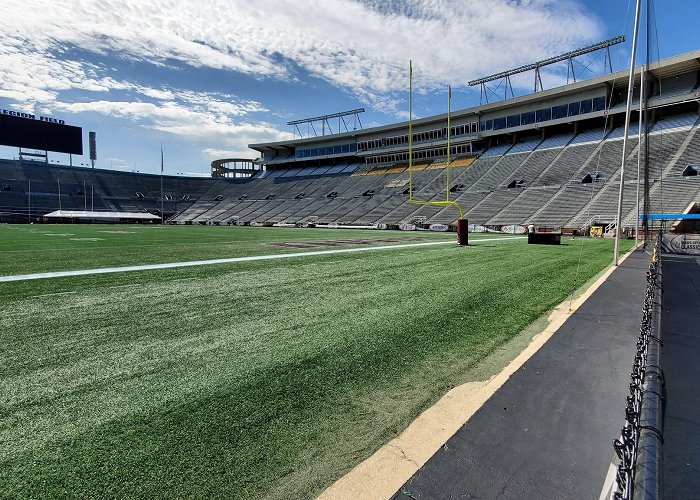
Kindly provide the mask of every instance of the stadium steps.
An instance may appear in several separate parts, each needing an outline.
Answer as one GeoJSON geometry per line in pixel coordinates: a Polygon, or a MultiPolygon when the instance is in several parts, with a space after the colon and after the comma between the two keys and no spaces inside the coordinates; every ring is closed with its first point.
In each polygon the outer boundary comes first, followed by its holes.
{"type": "MultiPolygon", "coordinates": [[[[430,205],[426,204],[424,205],[420,205],[417,211],[413,215],[413,217],[425,217],[426,222],[430,221],[442,211],[445,209],[445,206],[437,205],[430,205]]],[[[454,219],[449,223],[454,223],[459,216],[458,210],[454,207],[448,207],[447,211],[454,214],[454,219]]],[[[438,193],[432,197],[429,201],[444,201],[445,199],[444,193],[438,193]]],[[[450,201],[454,201],[456,198],[453,193],[450,197],[450,201]]]]}
{"type": "MultiPolygon", "coordinates": [[[[411,174],[414,196],[421,196],[418,194],[444,175],[444,169],[435,169],[427,170],[424,168],[411,174]]],[[[394,223],[400,223],[418,209],[418,205],[412,205],[407,202],[393,205],[385,205],[389,210],[383,213],[377,222],[394,223]]],[[[401,189],[391,188],[386,187],[391,181],[398,180],[409,180],[409,175],[407,171],[399,174],[384,174],[377,177],[381,178],[375,187],[375,195],[390,192],[395,197],[397,191],[403,193],[407,186],[401,189]]],[[[367,208],[371,207],[370,212],[384,203],[379,202],[375,207],[375,203],[370,203],[367,208]]],[[[409,198],[401,193],[400,197],[408,199],[409,198]]],[[[354,218],[355,222],[361,215],[354,218]]]]}
{"type": "Polygon", "coordinates": [[[563,148],[551,148],[553,149],[538,150],[534,151],[526,159],[510,176],[507,180],[508,184],[512,180],[521,181],[523,186],[533,186],[535,180],[545,168],[546,168],[563,152],[563,148]]]}
{"type": "Polygon", "coordinates": [[[222,207],[223,211],[220,211],[215,215],[210,216],[207,222],[215,223],[224,222],[228,222],[237,214],[254,205],[256,201],[241,200],[234,203],[228,203],[222,207]]]}
{"type": "Polygon", "coordinates": [[[465,190],[469,189],[483,174],[493,167],[496,162],[501,158],[499,157],[493,156],[491,157],[480,157],[469,167],[463,169],[459,169],[456,176],[452,179],[450,183],[452,187],[463,183],[465,190]]]}
{"type": "Polygon", "coordinates": [[[471,169],[459,176],[460,183],[465,184],[468,190],[475,191],[481,191],[475,187],[481,182],[483,178],[488,178],[492,170],[498,168],[499,163],[504,159],[506,155],[515,145],[510,144],[501,144],[487,149],[474,163],[471,169]]]}
{"type": "MultiPolygon", "coordinates": [[[[451,200],[457,202],[464,212],[466,216],[471,209],[481,202],[490,193],[484,191],[480,192],[470,191],[463,191],[453,198],[451,195],[451,200]]],[[[459,216],[459,214],[456,208],[448,206],[443,208],[426,221],[432,223],[453,224],[459,216]]]]}
{"type": "Polygon", "coordinates": [[[337,219],[338,215],[337,215],[342,209],[341,207],[350,202],[353,198],[337,197],[329,200],[329,202],[320,206],[317,210],[309,215],[316,217],[318,223],[332,223],[337,219]]]}
{"type": "Polygon", "coordinates": [[[23,177],[23,171],[17,167],[18,162],[13,160],[4,160],[0,159],[0,180],[5,182],[10,181],[17,181],[21,185],[27,186],[25,180],[23,177]]]}
{"type": "Polygon", "coordinates": [[[650,165],[660,163],[667,159],[669,160],[661,170],[661,177],[680,175],[687,165],[693,163],[700,163],[700,134],[697,133],[700,129],[700,117],[698,120],[689,130],[679,130],[667,132],[662,131],[655,133],[653,132],[648,135],[650,146],[649,161],[650,165]]]}
{"type": "Polygon", "coordinates": [[[280,199],[280,204],[276,206],[260,216],[264,223],[276,223],[283,222],[284,219],[289,212],[300,205],[301,199],[280,199]]]}
{"type": "Polygon", "coordinates": [[[317,211],[310,215],[317,217],[317,222],[325,224],[335,222],[339,215],[344,214],[343,207],[356,198],[341,196],[333,199],[331,203],[321,207],[320,211],[317,211]]]}
{"type": "Polygon", "coordinates": [[[524,189],[515,188],[513,189],[500,189],[493,191],[466,213],[466,217],[470,223],[475,224],[486,225],[486,222],[496,213],[502,210],[505,206],[513,201],[524,189]]]}
{"type": "Polygon", "coordinates": [[[0,191],[0,212],[28,215],[27,195],[26,194],[14,191],[0,191]]]}
{"type": "Polygon", "coordinates": [[[252,181],[245,184],[242,188],[240,196],[246,196],[246,199],[253,200],[261,200],[274,193],[274,192],[279,186],[275,184],[275,178],[264,178],[257,181],[252,181]]]}
{"type": "MultiPolygon", "coordinates": [[[[700,177],[695,176],[693,177],[685,177],[667,178],[655,181],[650,190],[649,201],[651,213],[683,213],[690,203],[700,201],[700,177]]],[[[628,219],[623,222],[629,226],[633,225],[636,218],[636,208],[634,212],[628,219]]]]}
{"type": "Polygon", "coordinates": [[[544,206],[534,212],[529,218],[525,220],[525,224],[534,224],[539,226],[556,227],[561,227],[576,214],[580,212],[586,204],[588,204],[602,186],[597,183],[583,184],[577,183],[575,184],[568,184],[561,187],[544,206]]]}
{"type": "Polygon", "coordinates": [[[336,208],[348,200],[345,198],[329,198],[324,196],[316,198],[314,202],[308,205],[295,214],[296,221],[300,221],[312,217],[318,220],[332,212],[336,208]]]}
{"type": "Polygon", "coordinates": [[[445,179],[445,168],[433,169],[416,172],[412,174],[412,188],[414,196],[422,194],[430,196],[440,192],[444,192],[446,188],[445,179]]]}
{"type": "MultiPolygon", "coordinates": [[[[446,169],[443,168],[439,170],[437,174],[432,176],[432,178],[428,180],[424,180],[423,184],[419,185],[418,189],[416,190],[414,185],[414,195],[419,195],[426,198],[442,192],[444,197],[445,190],[447,189],[446,182],[446,169]]],[[[451,175],[450,184],[455,175],[451,175]]]]}
{"type": "Polygon", "coordinates": [[[378,198],[378,194],[372,197],[362,197],[353,199],[343,207],[344,214],[335,219],[336,223],[352,224],[370,210],[380,204],[382,200],[378,198]]]}
{"type": "Polygon", "coordinates": [[[372,189],[381,184],[385,178],[383,175],[363,175],[361,176],[353,176],[345,177],[342,182],[333,187],[329,191],[336,191],[339,197],[350,198],[361,194],[367,190],[372,189]]]}
{"type": "Polygon", "coordinates": [[[563,149],[560,155],[551,162],[540,174],[534,181],[533,184],[540,185],[551,185],[549,184],[561,185],[565,183],[573,176],[574,172],[580,168],[604,142],[606,133],[603,129],[592,129],[580,133],[574,136],[563,149]]]}
{"type": "Polygon", "coordinates": [[[268,200],[242,200],[233,206],[226,214],[227,220],[230,222],[235,220],[243,222],[250,222],[254,219],[250,217],[270,202],[268,200]]]}
{"type": "Polygon", "coordinates": [[[334,191],[343,180],[350,176],[344,175],[342,176],[329,176],[326,178],[318,178],[314,183],[310,185],[305,193],[306,197],[317,197],[326,196],[330,192],[334,191]]]}
{"type": "Polygon", "coordinates": [[[469,189],[479,191],[493,189],[500,187],[506,186],[510,180],[512,173],[526,160],[530,153],[516,153],[505,155],[486,173],[476,182],[469,189]]]}
{"type": "Polygon", "coordinates": [[[197,203],[194,204],[183,212],[176,220],[176,222],[188,222],[192,221],[209,209],[215,206],[218,202],[214,201],[214,198],[218,196],[228,184],[224,182],[213,184],[207,191],[203,193],[197,203]]]}
{"type": "MultiPolygon", "coordinates": [[[[654,131],[648,135],[649,153],[650,177],[652,184],[649,190],[649,212],[654,213],[683,211],[691,201],[698,201],[697,191],[693,190],[693,177],[687,179],[681,176],[682,172],[688,163],[700,163],[700,137],[698,133],[700,118],[689,129],[685,127],[683,121],[676,118],[668,121],[675,125],[680,121],[681,129],[670,127],[662,121],[658,131],[654,131]]],[[[634,226],[637,217],[636,210],[623,219],[623,226],[634,226]]]]}
{"type": "Polygon", "coordinates": [[[398,224],[410,221],[414,213],[419,209],[420,205],[410,204],[408,196],[404,196],[403,202],[379,220],[381,222],[391,224],[398,224]]]}
{"type": "Polygon", "coordinates": [[[385,217],[381,222],[392,223],[405,223],[412,222],[416,215],[416,213],[422,205],[420,204],[409,203],[407,198],[405,202],[385,217]]]}
{"type": "Polygon", "coordinates": [[[245,222],[249,223],[254,222],[265,222],[261,219],[260,215],[268,211],[276,206],[284,200],[252,200],[252,203],[246,205],[231,215],[231,220],[236,219],[241,222],[245,222]]]}
{"type": "MultiPolygon", "coordinates": [[[[584,224],[593,216],[612,213],[617,213],[617,201],[620,181],[619,176],[621,170],[619,166],[622,144],[622,140],[615,140],[614,147],[604,148],[600,151],[606,151],[607,156],[600,156],[600,163],[607,166],[617,164],[617,169],[611,174],[597,194],[593,197],[589,203],[584,206],[580,212],[573,217],[566,223],[566,227],[580,227],[584,224]],[[610,213],[611,200],[615,199],[614,210],[610,213]]],[[[634,181],[636,192],[636,172],[638,148],[638,143],[635,147],[631,147],[631,151],[627,154],[625,162],[625,183],[628,190],[634,181]]],[[[626,217],[630,210],[624,208],[632,197],[626,196],[624,200],[622,216],[626,217]]],[[[639,142],[635,139],[634,143],[639,142]]]]}
{"type": "Polygon", "coordinates": [[[541,187],[533,187],[527,188],[522,192],[499,212],[487,221],[486,225],[503,225],[518,224],[523,225],[530,216],[541,207],[543,202],[550,199],[560,188],[557,186],[545,186],[541,187]]]}
{"type": "Polygon", "coordinates": [[[198,223],[206,223],[225,212],[235,205],[240,194],[240,187],[234,184],[227,184],[213,197],[215,198],[220,196],[224,198],[221,201],[213,200],[204,206],[205,210],[201,211],[192,221],[198,223]]]}
{"type": "Polygon", "coordinates": [[[315,198],[304,198],[296,201],[299,203],[291,204],[286,204],[281,212],[276,215],[277,222],[294,223],[298,222],[294,216],[295,215],[315,201],[315,198]]]}
{"type": "MultiPolygon", "coordinates": [[[[616,217],[619,197],[619,181],[610,183],[606,183],[602,188],[596,197],[593,203],[586,207],[584,211],[571,221],[567,223],[567,227],[579,228],[586,224],[591,218],[599,215],[608,216],[613,216],[603,220],[612,221],[616,217]]],[[[636,192],[636,181],[625,181],[625,194],[622,206],[622,218],[623,222],[629,216],[636,216],[636,201],[634,193],[636,192]]]]}
{"type": "Polygon", "coordinates": [[[354,221],[358,216],[357,215],[353,216],[349,215],[353,210],[355,210],[374,199],[375,196],[356,196],[352,198],[347,198],[344,203],[334,206],[333,210],[321,218],[318,222],[331,223],[341,223],[348,224],[354,221]]]}
{"type": "Polygon", "coordinates": [[[206,223],[219,221],[225,213],[233,209],[238,205],[238,203],[229,201],[230,202],[220,202],[218,203],[195,219],[196,222],[206,222],[206,223]]]}
{"type": "Polygon", "coordinates": [[[407,195],[396,194],[398,195],[384,196],[380,195],[372,198],[376,200],[377,205],[369,210],[368,212],[354,221],[355,224],[373,224],[379,222],[391,212],[404,203],[408,199],[407,195]]]}
{"type": "MultiPolygon", "coordinates": [[[[622,153],[623,143],[623,139],[613,139],[604,143],[602,148],[595,154],[591,157],[590,161],[580,168],[570,180],[574,182],[579,182],[587,173],[598,172],[601,180],[613,180],[620,168],[620,158],[622,153]]],[[[634,154],[636,159],[638,143],[638,137],[630,137],[627,144],[628,160],[630,155],[634,154]]],[[[635,162],[635,172],[636,170],[636,160],[635,162]]]]}
{"type": "Polygon", "coordinates": [[[331,198],[327,198],[324,196],[312,198],[312,202],[306,205],[302,206],[292,214],[287,217],[287,221],[295,223],[302,221],[307,218],[314,215],[314,213],[332,200],[331,198]]]}
{"type": "Polygon", "coordinates": [[[603,146],[599,143],[589,143],[580,145],[571,145],[566,147],[557,158],[553,159],[549,166],[543,170],[541,174],[534,180],[533,184],[540,185],[561,185],[567,183],[582,166],[588,162],[599,148],[603,146]]]}
{"type": "Polygon", "coordinates": [[[289,200],[281,199],[273,199],[264,204],[261,204],[258,209],[240,218],[245,221],[264,223],[269,221],[270,217],[282,210],[284,204],[289,200]]]}
{"type": "Polygon", "coordinates": [[[513,145],[500,159],[494,166],[479,179],[473,183],[471,189],[479,191],[480,190],[494,189],[498,187],[505,186],[512,180],[514,172],[528,159],[535,149],[542,141],[539,139],[527,141],[513,145]]]}
{"type": "Polygon", "coordinates": [[[289,199],[283,200],[281,204],[269,212],[265,214],[265,222],[274,223],[287,222],[288,215],[297,211],[301,208],[306,206],[313,201],[305,198],[301,199],[289,199]]]}

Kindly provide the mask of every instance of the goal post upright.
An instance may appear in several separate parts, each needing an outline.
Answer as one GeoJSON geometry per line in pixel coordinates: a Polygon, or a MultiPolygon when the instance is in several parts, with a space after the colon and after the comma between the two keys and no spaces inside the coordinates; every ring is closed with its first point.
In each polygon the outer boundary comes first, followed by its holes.
{"type": "Polygon", "coordinates": [[[450,129],[451,101],[451,86],[448,86],[447,138],[447,160],[445,165],[446,173],[446,196],[444,201],[418,200],[414,199],[413,194],[413,184],[412,180],[413,160],[412,106],[412,61],[409,61],[409,128],[408,139],[409,143],[408,154],[409,188],[409,204],[414,204],[440,206],[446,207],[451,206],[457,209],[459,213],[459,217],[457,221],[458,237],[458,244],[463,245],[468,245],[467,228],[467,222],[464,218],[464,211],[456,201],[451,201],[449,198],[450,187],[449,183],[450,155],[450,138],[451,134],[450,129]]]}
{"type": "Polygon", "coordinates": [[[450,123],[451,111],[451,86],[448,85],[447,114],[447,146],[446,169],[446,201],[450,202],[449,198],[450,186],[450,160],[451,158],[450,153],[451,153],[450,149],[451,127],[450,123]]]}

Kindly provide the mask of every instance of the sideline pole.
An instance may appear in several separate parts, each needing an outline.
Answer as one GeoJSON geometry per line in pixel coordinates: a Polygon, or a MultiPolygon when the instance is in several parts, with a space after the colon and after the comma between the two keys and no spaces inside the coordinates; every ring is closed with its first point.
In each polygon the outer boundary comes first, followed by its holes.
{"type": "Polygon", "coordinates": [[[412,195],[412,61],[409,61],[409,135],[409,149],[408,156],[409,164],[409,203],[411,203],[413,198],[412,195]]]}
{"type": "Polygon", "coordinates": [[[642,155],[642,124],[643,110],[645,106],[644,102],[645,82],[645,67],[643,64],[641,73],[639,110],[638,151],[636,202],[637,214],[635,228],[635,242],[639,243],[640,215],[640,178],[642,155]]]}
{"type": "Polygon", "coordinates": [[[634,71],[637,47],[637,40],[639,28],[639,19],[641,4],[641,0],[637,0],[636,4],[634,32],[628,84],[624,134],[622,152],[622,160],[620,174],[620,183],[617,212],[617,225],[615,234],[614,253],[614,266],[619,266],[619,245],[621,224],[623,196],[624,190],[624,180],[627,145],[629,130],[630,118],[634,81],[634,71]]]}

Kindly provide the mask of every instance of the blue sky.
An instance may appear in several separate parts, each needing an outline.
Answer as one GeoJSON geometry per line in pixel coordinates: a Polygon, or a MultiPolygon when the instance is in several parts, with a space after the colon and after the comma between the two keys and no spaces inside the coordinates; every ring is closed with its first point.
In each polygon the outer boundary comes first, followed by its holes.
{"type": "MultiPolygon", "coordinates": [[[[210,160],[223,157],[255,157],[247,144],[292,138],[287,121],[362,107],[367,109],[361,117],[364,128],[405,120],[408,114],[407,89],[408,60],[414,60],[414,116],[428,116],[446,111],[446,85],[453,86],[452,110],[479,104],[479,90],[466,86],[469,80],[535,61],[625,33],[628,42],[612,48],[613,67],[617,70],[629,65],[635,2],[608,0],[298,0],[179,0],[4,0],[0,5],[0,108],[52,116],[83,128],[87,153],[87,131],[97,131],[98,167],[156,173],[160,171],[160,143],[165,151],[165,173],[208,174],[210,160]]],[[[656,1],[652,60],[700,48],[696,25],[700,15],[698,0],[656,1]]],[[[582,57],[576,69],[584,79],[601,73],[603,53],[582,57]]],[[[566,83],[565,63],[543,71],[544,86],[548,88],[566,83]]],[[[514,79],[517,94],[531,91],[532,75],[514,79]]],[[[1,157],[16,157],[17,149],[0,147],[1,157]]],[[[51,161],[68,163],[68,156],[52,152],[51,161]]],[[[72,158],[77,165],[90,163],[87,156],[72,158]]]]}

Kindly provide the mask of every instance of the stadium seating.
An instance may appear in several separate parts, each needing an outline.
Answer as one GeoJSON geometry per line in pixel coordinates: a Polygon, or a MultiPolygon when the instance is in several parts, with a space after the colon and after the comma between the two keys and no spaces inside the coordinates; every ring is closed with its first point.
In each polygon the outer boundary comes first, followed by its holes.
{"type": "Polygon", "coordinates": [[[559,190],[559,186],[543,186],[522,190],[518,196],[502,210],[486,221],[486,225],[499,225],[522,224],[535,212],[542,206],[543,200],[548,200],[559,190]]]}
{"type": "MultiPolygon", "coordinates": [[[[407,222],[418,219],[427,223],[454,223],[459,213],[454,207],[409,203],[408,189],[410,177],[416,201],[445,201],[447,163],[445,158],[415,164],[410,175],[405,162],[371,168],[356,160],[342,161],[338,164],[288,168],[261,173],[250,179],[211,179],[164,176],[165,211],[173,222],[198,224],[271,223],[330,223],[360,225],[407,222]]],[[[496,144],[476,156],[456,157],[450,164],[450,199],[459,203],[470,222],[492,226],[529,223],[557,227],[579,227],[595,216],[609,216],[616,213],[623,132],[621,126],[612,130],[590,129],[577,134],[559,134],[544,139],[539,135],[514,143],[496,144]]],[[[160,212],[160,176],[49,165],[43,163],[2,160],[0,164],[0,215],[17,214],[27,220],[29,180],[32,187],[32,213],[35,217],[60,208],[80,210],[93,203],[91,190],[94,185],[94,210],[160,212]]],[[[651,209],[662,206],[681,211],[700,194],[696,178],[684,179],[681,174],[688,164],[700,163],[700,126],[697,113],[686,113],[664,118],[654,124],[648,136],[651,209]]],[[[628,139],[626,170],[626,196],[623,211],[623,225],[632,225],[636,217],[636,179],[638,144],[637,132],[633,126],[628,139]]]]}

